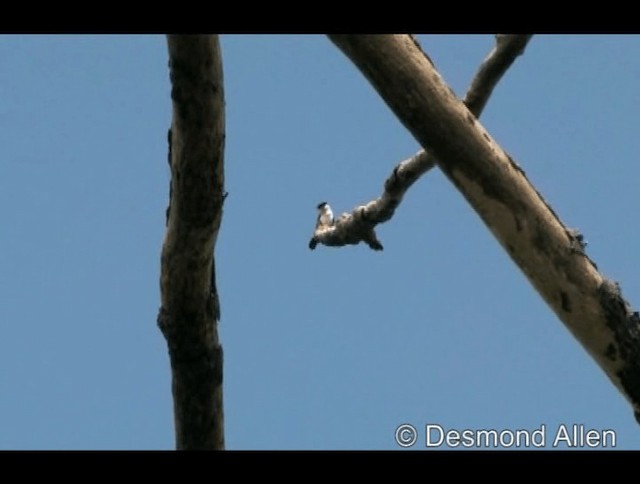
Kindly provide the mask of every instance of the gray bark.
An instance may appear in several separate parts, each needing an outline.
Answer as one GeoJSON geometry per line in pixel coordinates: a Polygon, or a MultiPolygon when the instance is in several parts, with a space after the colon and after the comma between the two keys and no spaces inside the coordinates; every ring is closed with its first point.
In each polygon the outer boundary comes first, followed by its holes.
{"type": "MultiPolygon", "coordinates": [[[[409,188],[423,175],[436,165],[436,160],[432,153],[421,150],[410,158],[399,163],[384,183],[384,190],[381,196],[376,199],[355,208],[349,213],[343,213],[331,227],[317,227],[309,244],[312,250],[320,243],[333,247],[357,244],[362,241],[371,245],[371,241],[377,241],[377,247],[382,247],[375,234],[375,226],[391,219],[409,188]]],[[[475,116],[479,117],[496,85],[514,61],[523,51],[532,35],[497,35],[495,47],[482,63],[472,82],[463,102],[475,116]]]]}
{"type": "Polygon", "coordinates": [[[440,168],[473,208],[537,291],[632,405],[637,419],[640,411],[640,317],[622,297],[619,286],[605,278],[584,252],[581,237],[564,224],[528,180],[523,171],[505,151],[498,145],[464,104],[459,101],[411,36],[403,35],[374,35],[368,36],[330,35],[331,39],[353,62],[371,83],[399,119],[426,150],[434,154],[440,168]]]}

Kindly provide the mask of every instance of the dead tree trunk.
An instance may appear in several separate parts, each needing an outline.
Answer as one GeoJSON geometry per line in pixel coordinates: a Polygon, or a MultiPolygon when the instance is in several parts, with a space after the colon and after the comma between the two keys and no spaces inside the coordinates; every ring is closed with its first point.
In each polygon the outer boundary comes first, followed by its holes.
{"type": "Polygon", "coordinates": [[[170,199],[167,211],[167,228],[161,255],[161,306],[157,322],[167,341],[171,365],[175,428],[177,449],[224,449],[222,384],[223,358],[217,327],[220,314],[215,278],[214,249],[221,221],[224,196],[224,168],[223,164],[225,120],[222,67],[218,36],[168,35],[168,44],[173,116],[169,137],[169,160],[171,171],[170,199]]]}
{"type": "Polygon", "coordinates": [[[435,154],[438,165],[473,208],[537,291],[633,406],[637,420],[640,415],[640,317],[622,297],[619,286],[599,273],[595,264],[586,256],[580,235],[565,226],[549,205],[531,184],[520,167],[491,137],[465,105],[453,94],[415,40],[409,35],[378,35],[366,36],[330,35],[331,39],[353,62],[371,83],[395,114],[426,150],[435,154]]]}

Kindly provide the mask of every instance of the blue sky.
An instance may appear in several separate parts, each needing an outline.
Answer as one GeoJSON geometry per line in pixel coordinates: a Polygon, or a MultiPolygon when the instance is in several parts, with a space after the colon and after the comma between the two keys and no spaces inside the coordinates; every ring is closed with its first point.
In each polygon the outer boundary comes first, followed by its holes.
{"type": "MultiPolygon", "coordinates": [[[[394,438],[396,427],[407,422],[418,429],[419,439],[412,449],[424,448],[424,425],[435,424],[447,429],[536,429],[543,425],[552,436],[560,425],[581,424],[592,430],[614,429],[619,449],[640,449],[640,430],[626,401],[535,292],[451,183],[434,169],[412,187],[393,219],[376,230],[386,250],[378,254],[365,246],[307,249],[319,202],[327,200],[338,214],[377,197],[391,169],[420,148],[353,65],[327,38],[317,35],[224,35],[222,39],[227,125],[225,162],[227,201],[215,255],[222,313],[220,332],[225,354],[225,430],[228,449],[400,449],[394,438]]],[[[3,154],[0,166],[0,215],[4,223],[0,239],[0,449],[170,449],[175,446],[167,346],[155,322],[159,304],[159,261],[169,180],[165,135],[172,119],[166,43],[164,36],[1,36],[0,119],[3,154]]],[[[587,251],[605,276],[620,281],[623,293],[637,308],[640,291],[634,241],[640,237],[637,220],[640,147],[637,122],[640,36],[553,36],[537,35],[494,92],[480,121],[517,162],[564,222],[581,230],[589,243],[587,251]]],[[[478,65],[494,44],[491,35],[421,35],[420,41],[447,83],[462,97],[478,65]]]]}

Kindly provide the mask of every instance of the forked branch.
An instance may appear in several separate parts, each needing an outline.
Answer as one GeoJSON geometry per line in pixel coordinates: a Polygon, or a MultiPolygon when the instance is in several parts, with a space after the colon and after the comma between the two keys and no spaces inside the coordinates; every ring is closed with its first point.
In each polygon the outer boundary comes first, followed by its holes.
{"type": "Polygon", "coordinates": [[[535,189],[509,155],[498,145],[470,111],[457,99],[416,43],[408,36],[360,36],[332,35],[331,39],[357,66],[400,120],[424,148],[434,153],[439,167],[465,198],[541,296],[632,405],[637,420],[640,415],[640,317],[623,298],[619,286],[599,273],[595,265],[583,252],[580,238],[564,224],[535,189]]]}
{"type": "MultiPolygon", "coordinates": [[[[314,249],[318,242],[328,246],[340,246],[357,244],[361,241],[368,242],[372,237],[375,239],[374,227],[391,219],[409,188],[424,174],[436,165],[435,157],[423,149],[410,158],[399,163],[384,183],[384,191],[380,197],[354,209],[349,213],[343,213],[331,227],[324,227],[315,231],[309,246],[314,249]]],[[[532,35],[496,35],[496,45],[485,59],[473,79],[463,102],[475,116],[479,117],[498,82],[517,58],[524,50],[532,35]]]]}

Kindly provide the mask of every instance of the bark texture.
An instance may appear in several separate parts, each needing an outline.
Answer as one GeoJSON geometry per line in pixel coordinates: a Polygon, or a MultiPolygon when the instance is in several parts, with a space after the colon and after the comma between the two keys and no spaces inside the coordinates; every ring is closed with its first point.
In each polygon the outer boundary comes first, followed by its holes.
{"type": "MultiPolygon", "coordinates": [[[[391,219],[409,188],[423,175],[436,165],[435,155],[423,149],[411,157],[399,163],[385,181],[383,194],[376,199],[355,208],[349,213],[343,213],[331,227],[316,228],[309,245],[312,250],[320,243],[329,246],[340,246],[357,244],[361,241],[377,240],[374,227],[391,219]]],[[[463,102],[475,116],[479,117],[495,87],[504,74],[522,52],[532,35],[496,35],[496,45],[482,63],[472,82],[463,102]]]]}
{"type": "Polygon", "coordinates": [[[223,164],[225,115],[221,55],[217,36],[199,35],[168,35],[168,44],[173,114],[169,138],[169,161],[171,168],[170,200],[167,212],[167,228],[161,255],[161,306],[157,322],[167,341],[171,365],[176,443],[176,449],[224,449],[224,438],[222,386],[223,380],[223,357],[217,329],[220,312],[215,280],[214,249],[221,221],[224,198],[224,175],[223,164]]]}
{"type": "Polygon", "coordinates": [[[330,35],[331,39],[353,62],[371,83],[395,114],[426,150],[433,152],[440,168],[463,195],[538,292],[633,406],[637,419],[640,413],[640,319],[623,298],[618,285],[606,279],[584,252],[581,237],[565,225],[527,179],[523,171],[491,137],[474,116],[448,87],[417,43],[409,35],[376,35],[368,36],[330,35]]]}

